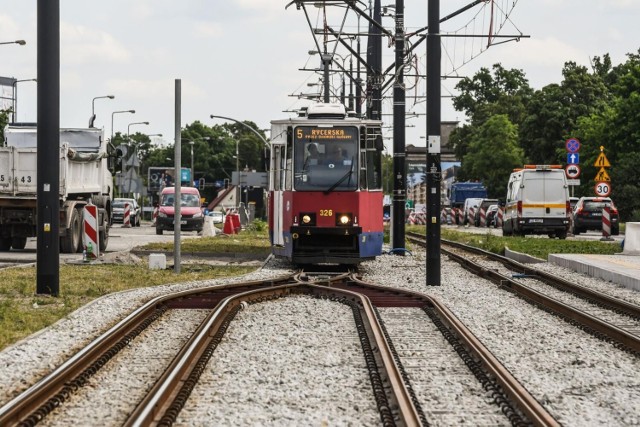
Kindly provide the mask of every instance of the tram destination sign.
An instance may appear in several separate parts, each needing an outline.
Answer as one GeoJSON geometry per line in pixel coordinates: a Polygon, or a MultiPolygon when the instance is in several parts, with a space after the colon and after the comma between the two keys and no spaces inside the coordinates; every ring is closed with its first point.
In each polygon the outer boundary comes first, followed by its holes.
{"type": "Polygon", "coordinates": [[[358,141],[358,131],[357,127],[351,126],[338,126],[330,127],[308,126],[299,126],[295,128],[295,140],[301,142],[337,141],[358,141]]]}

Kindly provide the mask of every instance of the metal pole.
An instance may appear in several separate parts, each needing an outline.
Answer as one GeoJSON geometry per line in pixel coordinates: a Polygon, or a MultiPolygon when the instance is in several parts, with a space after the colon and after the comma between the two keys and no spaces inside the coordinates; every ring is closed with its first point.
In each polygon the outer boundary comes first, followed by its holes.
{"type": "Polygon", "coordinates": [[[59,184],[60,169],[58,160],[52,166],[51,159],[59,159],[60,141],[60,15],[59,0],[37,0],[37,37],[38,41],[37,62],[38,84],[37,93],[37,110],[38,114],[37,131],[38,135],[37,150],[37,284],[36,294],[59,295],[59,251],[60,241],[59,237],[60,217],[59,184]]]}
{"type": "Polygon", "coordinates": [[[241,195],[240,179],[239,162],[239,138],[236,142],[236,171],[237,177],[236,192],[236,204],[239,210],[241,199],[240,201],[241,195]]]}
{"type": "Polygon", "coordinates": [[[181,268],[181,180],[181,80],[176,78],[175,83],[175,141],[174,154],[175,186],[174,209],[174,273],[179,275],[181,268]]]}
{"type": "Polygon", "coordinates": [[[14,80],[13,85],[13,113],[12,122],[17,124],[17,80],[14,80]]]}
{"type": "Polygon", "coordinates": [[[330,103],[330,90],[329,71],[332,60],[332,55],[325,53],[321,55],[322,59],[323,67],[323,79],[324,89],[323,87],[324,95],[324,103],[330,103]]]}
{"type": "Polygon", "coordinates": [[[395,31],[395,55],[396,71],[394,84],[393,137],[394,135],[393,154],[394,178],[393,207],[392,249],[396,250],[395,254],[404,256],[405,242],[405,214],[406,194],[405,129],[406,97],[403,80],[404,52],[404,0],[396,0],[395,31]]]}
{"type": "Polygon", "coordinates": [[[194,160],[194,148],[193,150],[194,145],[194,141],[190,141],[191,155],[191,180],[195,187],[195,179],[194,160]]]}
{"type": "Polygon", "coordinates": [[[439,0],[429,0],[428,5],[427,65],[427,153],[426,157],[427,163],[427,216],[426,235],[427,239],[426,256],[426,286],[439,286],[441,282],[441,272],[440,247],[441,243],[440,204],[441,191],[440,187],[441,175],[440,150],[441,128],[441,88],[440,81],[441,65],[440,61],[441,51],[439,28],[439,0]]]}

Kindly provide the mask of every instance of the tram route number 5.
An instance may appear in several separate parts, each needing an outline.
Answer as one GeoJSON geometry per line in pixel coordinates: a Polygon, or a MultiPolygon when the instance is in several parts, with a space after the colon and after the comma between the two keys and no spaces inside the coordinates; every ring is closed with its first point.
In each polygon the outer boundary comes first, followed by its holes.
{"type": "Polygon", "coordinates": [[[611,191],[611,187],[610,183],[606,182],[597,182],[594,188],[594,193],[595,191],[596,196],[602,197],[606,197],[610,195],[611,191]]]}

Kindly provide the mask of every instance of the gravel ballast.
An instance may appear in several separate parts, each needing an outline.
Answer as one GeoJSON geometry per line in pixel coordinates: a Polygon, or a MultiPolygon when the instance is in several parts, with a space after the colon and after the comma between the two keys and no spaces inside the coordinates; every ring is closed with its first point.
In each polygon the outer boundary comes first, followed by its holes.
{"type": "MultiPolygon", "coordinates": [[[[638,357],[621,351],[549,314],[541,311],[487,281],[479,279],[446,258],[442,257],[442,287],[426,287],[424,252],[414,251],[412,256],[383,256],[360,266],[364,280],[390,286],[412,289],[438,298],[453,311],[532,394],[565,426],[633,425],[640,423],[640,364],[638,357]]],[[[262,316],[265,310],[256,303],[242,312],[253,326],[228,339],[228,345],[243,346],[261,353],[270,360],[302,358],[303,350],[317,351],[314,346],[322,346],[325,352],[318,360],[319,367],[286,372],[281,366],[279,373],[270,373],[268,378],[259,371],[265,360],[247,360],[235,367],[233,358],[220,358],[212,375],[224,392],[204,398],[205,402],[221,401],[218,411],[210,408],[209,417],[224,417],[230,424],[273,423],[273,413],[258,410],[238,415],[237,410],[242,400],[261,402],[291,397],[290,407],[280,401],[273,407],[291,414],[291,421],[304,408],[305,396],[298,396],[286,387],[286,383],[313,384],[329,389],[329,384],[340,384],[336,376],[319,377],[318,368],[331,373],[336,364],[351,363],[354,359],[341,357],[353,350],[349,334],[319,335],[317,341],[312,339],[319,326],[329,330],[342,328],[331,323],[317,321],[315,309],[291,306],[293,299],[282,299],[283,311],[274,318],[287,316],[287,343],[301,344],[306,347],[293,346],[292,354],[285,343],[275,343],[275,350],[266,344],[259,330],[277,327],[276,319],[262,316]],[[248,391],[263,384],[278,391],[276,396],[256,395],[248,391]],[[225,369],[243,374],[225,378],[225,369]]],[[[154,297],[172,291],[239,281],[235,279],[185,283],[133,290],[100,298],[50,327],[0,352],[0,404],[5,403],[54,368],[84,345],[130,312],[133,308],[154,297]]],[[[377,425],[377,418],[371,415],[370,404],[355,392],[362,384],[358,378],[355,391],[340,390],[345,396],[352,392],[357,408],[352,403],[336,412],[327,412],[325,418],[313,418],[316,424],[327,422],[331,425],[377,425]]],[[[604,289],[607,293],[638,303],[640,298],[624,289],[547,264],[538,264],[537,268],[568,275],[572,279],[578,279],[582,285],[604,289]]],[[[286,274],[286,264],[272,260],[262,269],[242,278],[254,280],[286,274]]],[[[309,404],[316,408],[321,406],[322,397],[315,397],[308,390],[309,404]]],[[[199,390],[196,396],[205,396],[211,391],[199,390]]],[[[306,359],[300,359],[299,365],[304,366],[306,359]]],[[[451,422],[459,419],[451,415],[451,422]]]]}

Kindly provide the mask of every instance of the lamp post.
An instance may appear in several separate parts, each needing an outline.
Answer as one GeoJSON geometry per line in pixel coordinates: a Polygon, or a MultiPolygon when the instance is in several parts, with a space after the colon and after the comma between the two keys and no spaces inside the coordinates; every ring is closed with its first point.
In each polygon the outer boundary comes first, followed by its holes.
{"type": "Polygon", "coordinates": [[[17,83],[21,82],[32,81],[37,82],[37,79],[33,78],[31,79],[14,80],[13,85],[13,116],[12,121],[15,122],[17,121],[17,83]]]}
{"type": "Polygon", "coordinates": [[[93,128],[94,126],[93,125],[96,117],[95,112],[95,100],[97,99],[101,99],[106,98],[113,99],[116,97],[113,95],[105,95],[107,96],[102,96],[94,97],[92,100],[92,115],[89,122],[89,128],[93,128]]]}
{"type": "Polygon", "coordinates": [[[138,122],[130,123],[127,128],[127,140],[131,139],[130,138],[130,127],[133,125],[149,125],[149,122],[147,121],[143,121],[145,122],[138,122]]]}
{"type": "MultiPolygon", "coordinates": [[[[191,139],[192,138],[184,138],[188,140],[188,144],[190,145],[191,163],[191,169],[190,167],[191,175],[191,181],[194,182],[195,180],[194,158],[194,145],[196,140],[203,140],[207,141],[211,139],[210,137],[206,136],[202,136],[191,139]]],[[[181,135],[181,140],[183,139],[181,135]]]]}
{"type": "Polygon", "coordinates": [[[0,45],[11,44],[25,45],[26,43],[26,41],[24,40],[16,40],[14,41],[4,42],[0,42],[0,45]]]}
{"type": "Polygon", "coordinates": [[[119,110],[121,111],[116,111],[112,112],[111,129],[111,138],[110,142],[113,143],[114,131],[114,116],[115,114],[124,113],[130,113],[134,114],[135,112],[135,110],[119,110]]]}
{"type": "MultiPolygon", "coordinates": [[[[256,130],[250,126],[245,123],[235,119],[227,117],[210,114],[210,118],[216,118],[234,122],[248,129],[260,138],[268,149],[269,146],[268,141],[256,130]]],[[[238,183],[237,188],[241,187],[240,186],[240,182],[239,159],[239,139],[236,143],[236,170],[238,178],[238,183]]],[[[239,202],[238,191],[236,191],[236,201],[237,199],[239,202]]]]}

